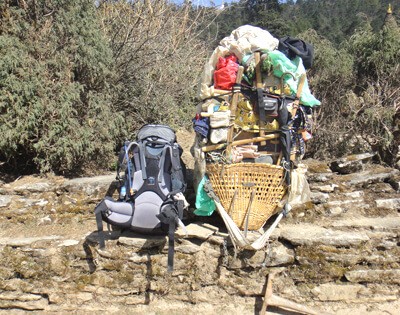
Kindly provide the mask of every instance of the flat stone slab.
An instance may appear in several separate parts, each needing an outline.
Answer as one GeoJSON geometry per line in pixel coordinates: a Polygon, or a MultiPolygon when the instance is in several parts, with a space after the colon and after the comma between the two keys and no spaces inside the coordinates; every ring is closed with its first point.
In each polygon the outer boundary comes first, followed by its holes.
{"type": "Polygon", "coordinates": [[[80,241],[79,240],[67,239],[69,240],[65,240],[61,242],[56,246],[60,247],[66,247],[78,245],[80,241]]]}
{"type": "Polygon", "coordinates": [[[396,284],[400,284],[400,269],[382,270],[373,270],[369,269],[367,270],[354,270],[346,272],[345,275],[346,279],[351,282],[370,282],[377,283],[396,284]]]}
{"type": "Polygon", "coordinates": [[[167,241],[167,237],[162,235],[159,236],[149,235],[138,234],[133,232],[128,231],[122,233],[117,242],[123,245],[130,246],[140,249],[148,249],[156,247],[161,247],[165,245],[167,241]]]}
{"type": "Polygon", "coordinates": [[[44,310],[48,304],[48,300],[44,298],[40,295],[33,294],[29,294],[17,292],[2,292],[0,296],[0,308],[5,309],[21,309],[31,311],[40,310],[44,310]]]}
{"type": "Polygon", "coordinates": [[[330,167],[334,172],[338,172],[340,174],[348,174],[357,172],[363,169],[363,162],[372,158],[375,154],[376,153],[365,153],[363,154],[356,154],[345,157],[332,162],[330,165],[330,167]]]}
{"type": "Polygon", "coordinates": [[[356,185],[365,185],[375,183],[382,182],[391,178],[397,175],[400,171],[396,169],[385,168],[377,165],[372,169],[353,174],[343,175],[337,179],[349,186],[356,185]]]}
{"type": "Polygon", "coordinates": [[[337,246],[347,246],[360,244],[369,240],[368,236],[364,231],[358,232],[359,231],[348,232],[329,229],[309,224],[290,224],[283,226],[279,229],[280,237],[285,239],[294,245],[306,245],[308,246],[318,244],[337,246]]]}
{"type": "Polygon", "coordinates": [[[106,189],[111,186],[115,184],[116,178],[115,180],[116,174],[110,174],[108,175],[104,175],[92,177],[77,178],[66,181],[62,186],[62,188],[70,192],[77,192],[82,191],[88,194],[91,194],[101,189],[106,189]]]}
{"type": "Polygon", "coordinates": [[[345,301],[350,302],[356,300],[360,291],[364,290],[365,286],[357,284],[342,285],[330,283],[326,283],[316,287],[311,290],[311,293],[315,296],[321,301],[345,301]]]}
{"type": "Polygon", "coordinates": [[[12,200],[10,195],[1,195],[0,198],[0,208],[3,207],[7,207],[11,204],[11,200],[12,200]]]}
{"type": "Polygon", "coordinates": [[[308,177],[309,182],[317,182],[324,183],[330,181],[334,174],[332,173],[309,173],[311,174],[307,174],[307,179],[308,177]]]}
{"type": "Polygon", "coordinates": [[[397,292],[394,292],[390,295],[381,295],[376,292],[373,288],[369,288],[364,285],[358,284],[342,284],[326,283],[316,287],[311,290],[311,293],[319,300],[325,302],[336,302],[341,301],[347,303],[368,303],[376,302],[393,301],[397,300],[397,292]]]}
{"type": "Polygon", "coordinates": [[[360,198],[353,198],[355,199],[340,200],[330,201],[324,204],[325,208],[327,209],[339,207],[342,208],[356,208],[358,209],[363,207],[364,205],[365,207],[364,199],[360,198]]]}
{"type": "Polygon", "coordinates": [[[311,185],[310,189],[313,190],[318,191],[324,193],[329,193],[334,192],[337,187],[338,189],[338,185],[334,184],[329,184],[325,185],[311,185]]]}
{"type": "Polygon", "coordinates": [[[290,249],[279,243],[278,242],[276,246],[272,246],[268,251],[267,249],[268,256],[267,261],[266,259],[265,265],[269,267],[274,267],[293,263],[295,259],[295,257],[294,250],[290,249]]]}
{"type": "Polygon", "coordinates": [[[218,232],[218,228],[212,225],[200,222],[190,223],[186,228],[187,232],[187,236],[186,235],[184,231],[180,226],[175,233],[175,235],[179,238],[188,237],[189,238],[196,238],[201,240],[205,240],[215,233],[218,232]]]}
{"type": "Polygon", "coordinates": [[[400,208],[400,198],[392,198],[390,199],[379,199],[375,200],[377,208],[383,208],[395,210],[399,210],[400,208]]]}
{"type": "Polygon", "coordinates": [[[20,194],[33,193],[52,191],[56,189],[56,187],[52,187],[49,182],[38,182],[34,183],[29,183],[23,184],[19,186],[16,186],[13,188],[15,192],[20,194]]]}
{"type": "Polygon", "coordinates": [[[183,244],[175,247],[175,250],[176,252],[180,252],[186,254],[194,254],[201,250],[200,246],[199,246],[195,244],[183,244]]]}
{"type": "Polygon", "coordinates": [[[310,198],[311,196],[311,201],[315,204],[327,203],[330,197],[328,193],[318,192],[311,191],[310,198]]]}
{"type": "Polygon", "coordinates": [[[22,238],[0,238],[0,245],[4,246],[8,246],[19,247],[29,246],[33,243],[39,241],[54,241],[58,240],[62,237],[60,236],[51,235],[51,236],[32,237],[22,238]]]}
{"type": "Polygon", "coordinates": [[[378,230],[384,231],[387,230],[400,230],[400,216],[389,216],[387,217],[360,217],[348,218],[345,220],[337,220],[329,223],[330,226],[335,227],[353,227],[378,230]]]}
{"type": "Polygon", "coordinates": [[[108,175],[104,175],[92,177],[75,178],[67,181],[63,184],[64,188],[66,186],[76,186],[91,185],[95,185],[107,183],[110,183],[115,180],[116,175],[114,174],[110,174],[108,175]]]}
{"type": "Polygon", "coordinates": [[[322,161],[311,159],[305,159],[307,160],[303,160],[302,163],[305,164],[308,170],[308,172],[313,173],[332,173],[332,172],[327,163],[322,161]]]}

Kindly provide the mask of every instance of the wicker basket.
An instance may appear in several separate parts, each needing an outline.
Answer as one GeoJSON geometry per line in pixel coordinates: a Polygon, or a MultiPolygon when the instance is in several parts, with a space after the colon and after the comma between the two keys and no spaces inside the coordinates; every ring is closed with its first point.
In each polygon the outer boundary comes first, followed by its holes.
{"type": "Polygon", "coordinates": [[[243,230],[246,225],[246,218],[248,215],[247,224],[247,230],[257,230],[262,227],[269,218],[276,212],[278,204],[282,199],[286,191],[286,186],[284,183],[284,169],[279,166],[269,164],[253,163],[238,163],[234,164],[207,164],[207,173],[211,182],[214,191],[220,199],[222,205],[239,228],[243,230]]]}

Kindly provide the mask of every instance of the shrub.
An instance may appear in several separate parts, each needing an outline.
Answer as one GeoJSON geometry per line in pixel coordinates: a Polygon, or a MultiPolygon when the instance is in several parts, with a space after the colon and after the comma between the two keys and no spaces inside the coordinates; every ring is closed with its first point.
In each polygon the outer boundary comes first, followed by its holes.
{"type": "Polygon", "coordinates": [[[120,129],[121,117],[112,110],[110,99],[110,89],[112,53],[99,27],[94,4],[89,1],[79,0],[51,0],[46,2],[28,1],[21,2],[5,1],[0,7],[3,18],[0,25],[0,87],[2,91],[0,95],[0,157],[17,172],[37,170],[41,172],[53,171],[57,173],[68,174],[79,173],[89,161],[97,167],[104,167],[107,159],[113,152],[115,138],[120,129]]]}

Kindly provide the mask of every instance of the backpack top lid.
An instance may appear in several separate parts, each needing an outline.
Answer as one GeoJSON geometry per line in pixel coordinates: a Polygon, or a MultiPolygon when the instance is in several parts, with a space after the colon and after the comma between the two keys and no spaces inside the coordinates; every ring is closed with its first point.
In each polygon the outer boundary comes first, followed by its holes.
{"type": "Polygon", "coordinates": [[[173,143],[176,142],[176,136],[175,131],[168,126],[164,125],[156,124],[147,124],[143,126],[142,126],[138,132],[137,137],[137,141],[143,141],[143,140],[148,138],[155,137],[163,139],[169,142],[169,143],[173,143]]]}

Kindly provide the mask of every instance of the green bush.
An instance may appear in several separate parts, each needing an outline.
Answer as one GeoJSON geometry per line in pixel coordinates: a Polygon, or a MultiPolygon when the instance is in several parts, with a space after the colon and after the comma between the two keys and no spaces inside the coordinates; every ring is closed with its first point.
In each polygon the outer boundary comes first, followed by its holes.
{"type": "Polygon", "coordinates": [[[112,156],[116,136],[119,132],[122,120],[119,114],[114,112],[111,106],[110,82],[112,78],[112,53],[105,38],[100,30],[94,5],[91,1],[77,0],[52,0],[47,2],[26,1],[24,6],[8,0],[0,6],[0,10],[3,17],[0,26],[0,118],[0,157],[17,172],[33,168],[42,172],[53,171],[62,174],[78,173],[89,164],[99,167],[105,167],[109,157],[112,156]]]}

